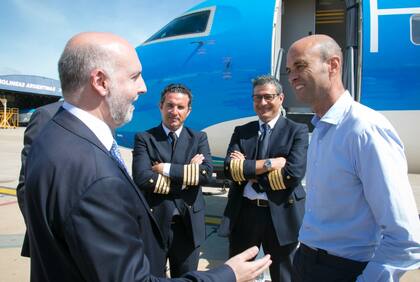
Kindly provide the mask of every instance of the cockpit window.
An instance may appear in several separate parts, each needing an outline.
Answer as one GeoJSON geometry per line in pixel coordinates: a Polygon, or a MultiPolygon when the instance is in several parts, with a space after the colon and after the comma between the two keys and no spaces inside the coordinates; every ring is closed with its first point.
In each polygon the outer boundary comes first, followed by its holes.
{"type": "Polygon", "coordinates": [[[207,9],[193,12],[189,14],[187,14],[175,19],[145,41],[145,43],[149,43],[153,41],[160,41],[166,39],[170,40],[170,39],[190,37],[200,36],[204,36],[209,33],[213,18],[214,8],[207,9]]]}
{"type": "Polygon", "coordinates": [[[419,45],[420,45],[420,14],[416,14],[416,15],[411,16],[411,39],[414,44],[419,45]]]}

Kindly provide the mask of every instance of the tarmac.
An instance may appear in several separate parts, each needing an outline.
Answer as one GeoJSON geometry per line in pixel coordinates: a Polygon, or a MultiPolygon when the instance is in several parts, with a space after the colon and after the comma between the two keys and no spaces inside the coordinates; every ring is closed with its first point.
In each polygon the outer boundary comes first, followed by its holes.
{"type": "MultiPolygon", "coordinates": [[[[20,257],[20,251],[23,240],[25,229],[23,218],[20,212],[15,194],[20,168],[20,155],[23,145],[23,136],[25,128],[21,127],[14,129],[0,129],[0,240],[0,282],[29,281],[30,269],[30,258],[20,257]]],[[[199,270],[206,270],[222,264],[228,257],[228,239],[217,236],[217,229],[222,214],[227,201],[227,193],[219,188],[206,187],[202,189],[206,194],[210,194],[205,196],[206,206],[206,224],[207,240],[201,248],[199,266],[199,270]]],[[[420,175],[413,175],[409,175],[417,205],[420,215],[420,175]]],[[[407,282],[420,282],[420,270],[415,270],[406,273],[400,281],[407,282]]],[[[128,167],[131,167],[132,158],[130,149],[121,148],[121,153],[128,167]]],[[[267,272],[262,280],[269,281],[269,277],[267,272]]]]}

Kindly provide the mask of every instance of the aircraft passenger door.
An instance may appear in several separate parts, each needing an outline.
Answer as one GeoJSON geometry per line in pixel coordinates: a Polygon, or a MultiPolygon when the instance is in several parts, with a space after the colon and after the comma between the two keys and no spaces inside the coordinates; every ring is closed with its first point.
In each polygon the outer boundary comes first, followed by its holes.
{"type": "Polygon", "coordinates": [[[273,26],[272,45],[272,49],[271,70],[271,74],[280,80],[280,68],[284,55],[284,51],[281,47],[281,37],[282,21],[281,23],[283,7],[282,9],[283,0],[276,0],[275,4],[274,13],[273,26]]]}
{"type": "Polygon", "coordinates": [[[315,22],[316,0],[282,0],[278,17],[281,29],[277,31],[280,35],[281,39],[281,47],[284,51],[280,69],[280,81],[283,87],[285,98],[283,105],[286,108],[287,112],[304,113],[312,112],[307,106],[302,104],[296,100],[294,93],[288,81],[288,77],[285,69],[286,67],[287,52],[292,43],[298,39],[308,35],[315,34],[315,22]]]}

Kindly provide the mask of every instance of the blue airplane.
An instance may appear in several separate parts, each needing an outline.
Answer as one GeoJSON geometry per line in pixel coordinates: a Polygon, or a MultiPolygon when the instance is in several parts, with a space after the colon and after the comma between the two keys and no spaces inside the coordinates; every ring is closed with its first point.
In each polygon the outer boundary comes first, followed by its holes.
{"type": "Polygon", "coordinates": [[[277,76],[284,87],[285,100],[283,104],[285,113],[291,119],[308,123],[312,115],[311,110],[297,101],[287,80],[285,61],[287,50],[294,41],[306,35],[319,33],[328,34],[340,44],[344,53],[344,80],[354,99],[384,114],[396,128],[406,147],[409,169],[413,173],[420,173],[420,144],[417,140],[420,132],[420,96],[420,0],[282,0],[208,0],[197,5],[170,22],[147,40],[136,49],[142,63],[148,93],[138,99],[132,122],[117,130],[117,141],[123,146],[132,147],[135,133],[156,126],[160,120],[159,104],[160,92],[168,83],[184,83],[193,91],[192,111],[186,123],[190,127],[207,132],[216,172],[223,172],[222,165],[234,126],[256,119],[253,109],[251,95],[252,91],[251,80],[261,74],[271,74],[277,76]]]}

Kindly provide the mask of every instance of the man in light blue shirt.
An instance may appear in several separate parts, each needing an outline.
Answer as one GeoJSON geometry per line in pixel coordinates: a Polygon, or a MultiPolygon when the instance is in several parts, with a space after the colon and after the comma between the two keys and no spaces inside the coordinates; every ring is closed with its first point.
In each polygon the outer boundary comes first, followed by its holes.
{"type": "Polygon", "coordinates": [[[287,70],[290,82],[298,99],[310,105],[315,113],[312,123],[315,127],[308,151],[306,182],[307,196],[304,220],[298,236],[301,244],[294,261],[295,281],[398,281],[404,271],[418,268],[420,264],[420,226],[416,206],[407,174],[407,165],[403,145],[391,124],[379,113],[354,101],[348,92],[344,89],[341,77],[342,71],[342,55],[339,45],[331,38],[324,35],[312,35],[299,40],[292,45],[287,55],[287,70]]]}

